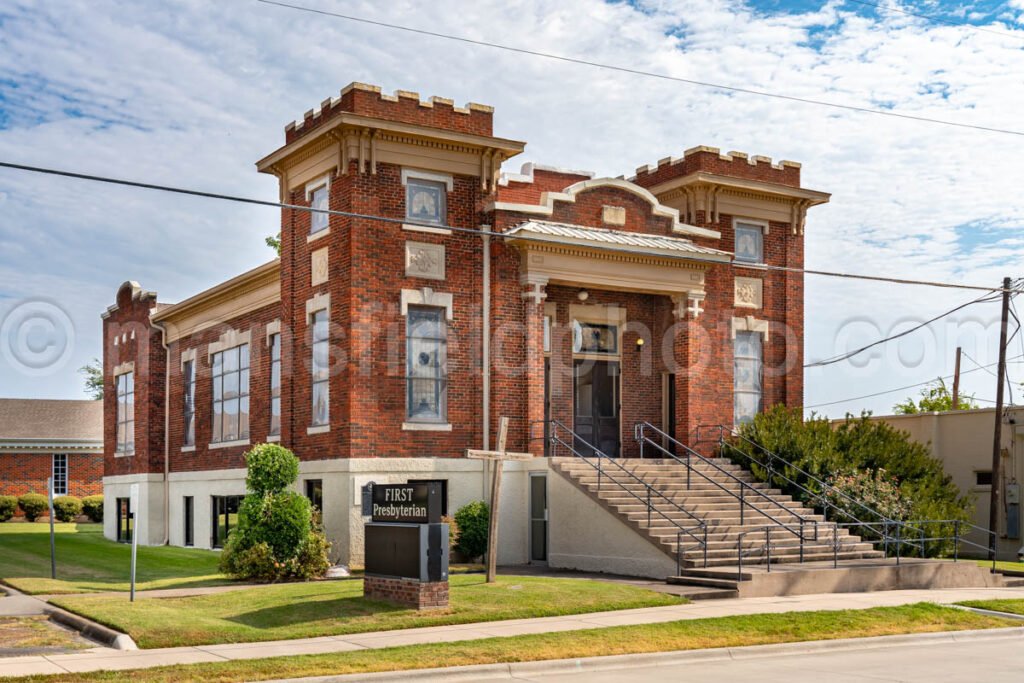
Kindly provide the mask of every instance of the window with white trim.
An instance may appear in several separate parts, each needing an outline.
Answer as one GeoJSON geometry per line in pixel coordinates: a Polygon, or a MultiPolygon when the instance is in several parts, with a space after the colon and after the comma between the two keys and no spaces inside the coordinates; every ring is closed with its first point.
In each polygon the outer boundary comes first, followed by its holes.
{"type": "Polygon", "coordinates": [[[183,386],[183,446],[195,446],[195,360],[187,360],[182,364],[183,386]]]}
{"type": "Polygon", "coordinates": [[[52,480],[53,496],[59,496],[68,495],[68,463],[67,454],[53,454],[52,459],[52,480]]]}
{"type": "Polygon", "coordinates": [[[749,263],[764,263],[764,258],[763,250],[764,246],[764,229],[761,225],[748,223],[736,222],[735,227],[735,244],[734,248],[736,260],[749,263]]]}
{"type": "Polygon", "coordinates": [[[326,229],[329,225],[329,214],[322,212],[329,209],[329,194],[328,185],[325,184],[313,190],[310,194],[310,207],[317,210],[310,213],[310,235],[326,229]]]}
{"type": "Polygon", "coordinates": [[[281,427],[281,336],[278,332],[270,336],[271,373],[270,380],[271,406],[271,417],[269,435],[279,435],[281,427]]]}
{"type": "Polygon", "coordinates": [[[734,342],[734,424],[738,425],[751,422],[762,409],[762,376],[763,354],[762,336],[760,332],[736,331],[734,342]]]}
{"type": "Polygon", "coordinates": [[[406,319],[407,331],[407,420],[411,422],[447,423],[447,336],[445,308],[428,306],[409,306],[406,319]]]}
{"type": "Polygon", "coordinates": [[[329,424],[329,362],[330,358],[329,339],[329,327],[328,312],[325,308],[311,314],[312,340],[312,362],[311,366],[312,382],[312,426],[321,426],[329,424]]]}
{"type": "Polygon", "coordinates": [[[447,208],[447,184],[443,182],[410,177],[406,180],[406,220],[422,223],[444,225],[447,220],[446,212],[447,208]]]}
{"type": "Polygon", "coordinates": [[[116,376],[117,416],[116,453],[129,454],[134,453],[135,447],[134,422],[134,385],[133,372],[127,372],[116,376]]]}
{"type": "Polygon", "coordinates": [[[241,345],[212,354],[213,431],[211,441],[215,443],[249,439],[249,377],[250,357],[248,344],[241,345]]]}

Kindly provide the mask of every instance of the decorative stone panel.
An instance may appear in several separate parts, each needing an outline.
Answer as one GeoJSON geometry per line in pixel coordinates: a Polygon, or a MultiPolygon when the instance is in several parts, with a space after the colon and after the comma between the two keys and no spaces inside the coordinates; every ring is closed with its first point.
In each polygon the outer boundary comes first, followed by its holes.
{"type": "Polygon", "coordinates": [[[750,308],[759,309],[763,307],[763,282],[760,278],[740,277],[735,277],[735,295],[734,306],[741,308],[750,308]]]}
{"type": "Polygon", "coordinates": [[[626,222],[626,208],[618,206],[604,205],[602,208],[602,220],[605,224],[617,226],[624,226],[626,222]]]}
{"type": "Polygon", "coordinates": [[[325,247],[311,252],[311,285],[314,286],[327,282],[329,278],[328,263],[328,248],[325,247]]]}
{"type": "Polygon", "coordinates": [[[405,254],[406,276],[428,279],[439,280],[445,280],[445,245],[409,241],[405,241],[405,254]]]}

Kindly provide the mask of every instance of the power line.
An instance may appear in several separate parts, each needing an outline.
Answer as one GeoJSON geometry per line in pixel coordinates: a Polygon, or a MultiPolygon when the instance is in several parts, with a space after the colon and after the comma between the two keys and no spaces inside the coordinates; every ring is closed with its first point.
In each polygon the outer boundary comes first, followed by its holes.
{"type": "MultiPolygon", "coordinates": [[[[16,170],[137,188],[268,207],[279,208],[375,221],[393,224],[415,225],[435,229],[441,228],[456,232],[490,236],[504,239],[510,236],[505,233],[475,228],[422,223],[412,220],[395,218],[263,200],[184,188],[73,172],[65,170],[0,161],[0,167],[16,170]]],[[[1003,292],[1002,287],[971,285],[934,281],[916,280],[869,275],[807,269],[766,264],[757,267],[763,270],[882,282],[892,284],[925,286],[943,288],[972,290],[994,293],[1003,292]]],[[[686,260],[743,268],[743,264],[701,258],[687,255],[686,260]]],[[[516,240],[579,246],[575,243],[516,235],[516,240]]],[[[1020,293],[1019,289],[1011,289],[1011,293],[1020,293]]]]}
{"type": "Polygon", "coordinates": [[[719,84],[627,67],[496,43],[391,23],[271,0],[255,0],[261,3],[294,10],[338,18],[345,20],[422,35],[570,63],[708,88],[801,103],[920,122],[1024,137],[1024,131],[971,124],[892,111],[783,94],[764,90],[719,84]]]}
{"type": "Polygon", "coordinates": [[[915,326],[899,333],[880,339],[852,351],[829,358],[805,364],[804,368],[822,367],[843,361],[884,343],[906,336],[962,309],[978,303],[993,301],[998,297],[991,295],[983,295],[983,296],[967,302],[915,326]]]}
{"type": "MultiPolygon", "coordinates": [[[[838,400],[803,406],[804,410],[867,399],[907,390],[931,384],[938,379],[943,381],[952,379],[955,375],[948,375],[917,383],[860,396],[846,398],[838,400]]],[[[986,366],[981,366],[960,372],[961,376],[998,364],[994,363],[986,366]]],[[[1007,362],[1016,361],[1017,359],[1024,358],[1023,354],[1007,360],[1007,362]]]]}
{"type": "Polygon", "coordinates": [[[924,19],[928,21],[937,22],[956,27],[967,28],[977,31],[1016,39],[1020,40],[1024,40],[1024,36],[1003,31],[994,30],[968,23],[956,21],[933,15],[914,12],[902,9],[892,5],[885,5],[864,0],[847,0],[845,1],[884,10],[888,12],[897,13],[918,18],[924,19]]]}

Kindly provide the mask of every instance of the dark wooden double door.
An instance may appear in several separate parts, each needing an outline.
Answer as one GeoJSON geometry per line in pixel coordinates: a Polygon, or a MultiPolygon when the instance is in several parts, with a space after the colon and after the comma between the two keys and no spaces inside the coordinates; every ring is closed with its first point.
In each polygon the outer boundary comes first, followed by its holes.
{"type": "Polygon", "coordinates": [[[585,456],[593,455],[589,446],[596,448],[605,456],[616,457],[620,456],[620,366],[618,361],[578,359],[574,361],[574,430],[578,437],[577,449],[585,456]]]}

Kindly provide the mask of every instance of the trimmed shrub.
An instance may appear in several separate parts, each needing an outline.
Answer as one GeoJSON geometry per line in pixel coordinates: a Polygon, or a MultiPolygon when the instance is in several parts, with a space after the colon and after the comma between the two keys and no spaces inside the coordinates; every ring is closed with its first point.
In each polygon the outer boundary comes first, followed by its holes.
{"type": "Polygon", "coordinates": [[[283,491],[298,479],[299,459],[288,449],[275,443],[263,443],[255,446],[245,454],[248,469],[246,483],[249,492],[257,494],[278,493],[283,491]]]}
{"type": "Polygon", "coordinates": [[[229,535],[220,562],[221,570],[235,578],[265,582],[292,579],[306,579],[322,577],[329,567],[328,554],[329,544],[307,498],[287,489],[298,478],[298,460],[291,451],[277,444],[258,444],[246,454],[248,491],[239,508],[238,525],[229,535]]]}
{"type": "Polygon", "coordinates": [[[25,515],[27,521],[32,522],[47,513],[49,505],[47,497],[36,493],[29,493],[21,496],[18,500],[18,504],[25,515]]]}
{"type": "Polygon", "coordinates": [[[13,496],[0,496],[0,522],[5,522],[11,519],[15,514],[18,504],[17,498],[13,496]]]}
{"type": "Polygon", "coordinates": [[[103,523],[104,499],[104,495],[95,495],[82,498],[82,503],[83,513],[88,517],[91,522],[98,523],[103,523]]]}
{"type": "Polygon", "coordinates": [[[81,499],[74,496],[67,495],[54,498],[54,513],[57,521],[64,522],[73,522],[78,516],[82,514],[83,506],[81,499]]]}
{"type": "Polygon", "coordinates": [[[465,505],[457,510],[454,516],[457,528],[457,538],[454,548],[469,560],[484,555],[487,549],[489,530],[489,509],[487,504],[482,501],[475,501],[465,505]]]}

